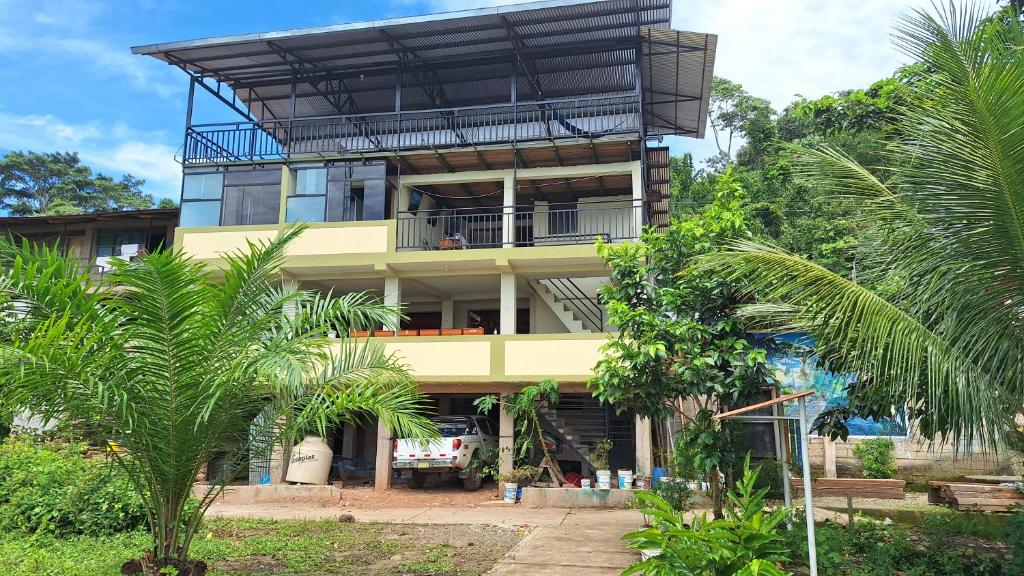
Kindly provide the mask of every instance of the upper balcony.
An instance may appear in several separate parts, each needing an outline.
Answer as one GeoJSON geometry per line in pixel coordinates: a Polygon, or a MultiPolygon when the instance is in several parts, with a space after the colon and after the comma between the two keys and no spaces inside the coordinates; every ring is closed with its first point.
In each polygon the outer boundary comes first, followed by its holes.
{"type": "Polygon", "coordinates": [[[453,108],[296,118],[292,119],[191,125],[187,130],[181,159],[185,165],[282,160],[300,161],[365,153],[471,148],[488,145],[542,142],[592,140],[616,135],[639,134],[642,122],[642,109],[639,95],[579,98],[453,108]]]}
{"type": "Polygon", "coordinates": [[[174,42],[135,47],[133,51],[179,67],[191,77],[181,161],[187,166],[346,159],[493,146],[514,148],[522,144],[576,140],[591,142],[627,136],[635,140],[665,135],[704,136],[717,37],[713,35],[669,29],[672,0],[547,0],[528,4],[305,29],[174,42]],[[216,123],[238,113],[245,120],[216,123]]]}

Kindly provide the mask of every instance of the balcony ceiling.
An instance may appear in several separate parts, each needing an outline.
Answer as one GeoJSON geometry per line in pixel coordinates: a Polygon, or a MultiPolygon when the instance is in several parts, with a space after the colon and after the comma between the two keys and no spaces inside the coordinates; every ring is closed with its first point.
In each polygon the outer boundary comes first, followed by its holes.
{"type": "Polygon", "coordinates": [[[645,118],[648,135],[673,134],[702,136],[714,60],[716,36],[667,30],[671,17],[671,0],[547,0],[533,3],[431,15],[140,46],[132,49],[135,54],[149,55],[179,67],[197,77],[227,84],[253,116],[262,121],[292,116],[292,88],[295,84],[295,118],[395,111],[396,70],[402,68],[402,110],[458,107],[509,101],[514,62],[518,63],[516,91],[521,101],[634,91],[638,46],[644,87],[645,118]]]}

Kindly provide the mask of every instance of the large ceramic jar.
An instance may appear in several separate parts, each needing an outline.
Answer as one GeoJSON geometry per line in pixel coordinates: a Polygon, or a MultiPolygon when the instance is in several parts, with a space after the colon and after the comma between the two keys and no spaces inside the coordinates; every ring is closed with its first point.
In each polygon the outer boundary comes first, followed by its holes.
{"type": "Polygon", "coordinates": [[[286,480],[292,482],[307,484],[327,484],[333,456],[333,452],[324,439],[319,436],[305,436],[303,441],[292,448],[286,480]]]}

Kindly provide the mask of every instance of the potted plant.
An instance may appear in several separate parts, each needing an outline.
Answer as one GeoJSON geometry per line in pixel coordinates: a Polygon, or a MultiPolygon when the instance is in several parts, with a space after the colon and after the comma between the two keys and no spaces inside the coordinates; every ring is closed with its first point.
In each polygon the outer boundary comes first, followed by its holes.
{"type": "Polygon", "coordinates": [[[638,467],[635,478],[635,485],[637,489],[645,490],[651,488],[651,476],[647,473],[645,469],[638,467]]]}
{"type": "Polygon", "coordinates": [[[609,465],[609,457],[613,444],[612,440],[606,438],[597,442],[594,446],[590,458],[591,464],[594,466],[597,479],[596,485],[598,489],[610,489],[611,485],[611,473],[609,465]]]}
{"type": "Polygon", "coordinates": [[[507,503],[514,503],[520,494],[520,489],[530,485],[539,471],[537,467],[531,466],[520,466],[509,471],[502,473],[498,476],[498,481],[504,485],[504,496],[503,500],[507,503]]]}

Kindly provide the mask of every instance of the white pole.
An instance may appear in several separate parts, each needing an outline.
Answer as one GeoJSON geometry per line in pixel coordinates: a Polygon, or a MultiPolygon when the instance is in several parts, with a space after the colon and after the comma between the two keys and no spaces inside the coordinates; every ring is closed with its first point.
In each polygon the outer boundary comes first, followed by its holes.
{"type": "MultiPolygon", "coordinates": [[[[776,458],[780,462],[781,468],[780,472],[782,477],[784,497],[784,505],[788,508],[792,507],[791,485],[790,478],[788,460],[789,456],[785,450],[785,441],[783,437],[783,431],[785,428],[782,421],[778,420],[774,420],[776,458]]],[[[781,416],[783,411],[780,404],[772,405],[773,415],[777,417],[781,416]]],[[[790,520],[787,520],[787,526],[791,528],[792,524],[790,520]]]]}
{"type": "Polygon", "coordinates": [[[807,529],[808,551],[810,576],[817,576],[816,552],[811,477],[810,464],[808,450],[808,441],[809,433],[806,418],[806,402],[804,397],[800,397],[798,401],[799,407],[799,419],[804,495],[807,529]]]}

